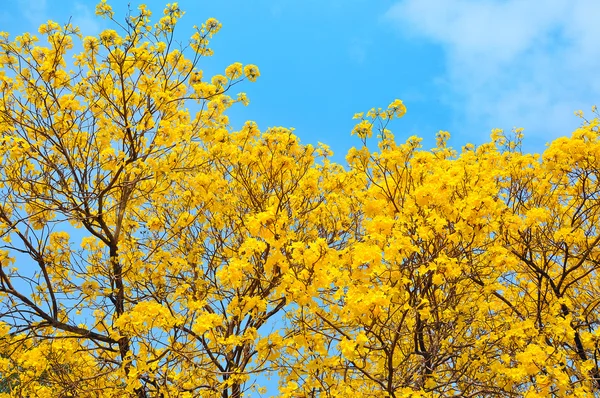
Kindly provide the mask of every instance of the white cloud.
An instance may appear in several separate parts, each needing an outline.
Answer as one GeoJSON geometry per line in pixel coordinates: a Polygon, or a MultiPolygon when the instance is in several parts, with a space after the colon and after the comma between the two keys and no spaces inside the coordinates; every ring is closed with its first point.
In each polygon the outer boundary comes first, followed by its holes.
{"type": "Polygon", "coordinates": [[[46,0],[18,0],[18,5],[24,18],[37,29],[38,25],[47,21],[48,19],[46,10],[47,8],[47,4],[46,0]]]}
{"type": "Polygon", "coordinates": [[[367,56],[368,52],[368,48],[372,43],[368,40],[356,38],[350,41],[347,51],[348,51],[348,55],[352,61],[358,64],[363,64],[367,56]]]}
{"type": "Polygon", "coordinates": [[[487,133],[491,127],[510,128],[514,126],[521,126],[538,138],[551,138],[569,133],[580,121],[572,115],[574,110],[585,109],[600,101],[600,26],[597,22],[600,16],[600,2],[593,0],[475,0],[400,0],[387,11],[386,18],[391,21],[408,37],[423,38],[442,46],[446,60],[444,81],[450,91],[447,100],[451,101],[457,120],[454,129],[487,133]]]}
{"type": "Polygon", "coordinates": [[[78,26],[84,36],[94,36],[99,34],[102,30],[102,28],[99,22],[99,18],[95,16],[95,9],[91,9],[85,4],[80,2],[76,2],[74,6],[72,21],[73,25],[78,26]]]}

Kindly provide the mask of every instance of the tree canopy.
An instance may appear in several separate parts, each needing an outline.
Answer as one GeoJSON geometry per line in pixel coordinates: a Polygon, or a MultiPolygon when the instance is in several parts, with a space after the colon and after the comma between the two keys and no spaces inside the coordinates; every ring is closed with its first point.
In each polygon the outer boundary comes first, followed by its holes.
{"type": "Polygon", "coordinates": [[[407,111],[401,100],[356,116],[356,147],[347,154],[345,166],[332,161],[328,146],[302,144],[289,128],[261,129],[251,121],[238,130],[232,128],[226,112],[231,105],[248,102],[245,93],[231,93],[237,84],[258,79],[259,68],[235,62],[218,75],[206,77],[200,68],[203,58],[213,54],[208,41],[222,26],[213,18],[198,26],[187,44],[178,45],[174,29],[183,11],[171,3],[154,24],[146,6],[121,19],[104,0],[95,10],[115,26],[94,37],[83,37],[75,26],[50,21],[39,28],[39,35],[0,36],[0,397],[111,397],[166,398],[266,396],[297,397],[593,396],[600,393],[600,182],[600,133],[596,116],[569,135],[553,141],[542,154],[522,151],[522,131],[493,131],[489,143],[455,150],[448,146],[449,133],[440,130],[435,148],[424,149],[418,136],[398,141],[387,127],[407,111]],[[279,390],[264,392],[264,378],[278,379],[279,390]]]}

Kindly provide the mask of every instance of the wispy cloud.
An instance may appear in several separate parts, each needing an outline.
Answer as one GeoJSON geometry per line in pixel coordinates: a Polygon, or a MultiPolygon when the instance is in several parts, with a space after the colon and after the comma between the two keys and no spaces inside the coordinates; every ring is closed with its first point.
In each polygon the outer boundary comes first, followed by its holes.
{"type": "Polygon", "coordinates": [[[47,21],[47,0],[18,0],[17,4],[21,12],[22,17],[30,24],[36,27],[40,24],[47,21]]]}
{"type": "Polygon", "coordinates": [[[573,110],[588,109],[592,104],[600,102],[600,46],[598,42],[600,35],[600,3],[595,0],[503,0],[400,0],[387,11],[386,16],[404,35],[417,39],[426,39],[441,46],[445,56],[445,74],[442,78],[449,91],[448,101],[454,110],[456,117],[455,129],[459,127],[472,133],[477,126],[480,132],[486,132],[493,127],[510,128],[514,126],[524,127],[535,137],[550,138],[569,133],[580,122],[573,115],[573,110]]]}
{"type": "Polygon", "coordinates": [[[368,48],[371,44],[370,40],[359,38],[354,38],[350,43],[348,47],[348,55],[352,61],[358,64],[363,64],[368,54],[368,48]]]}
{"type": "Polygon", "coordinates": [[[80,28],[82,34],[86,36],[94,36],[99,34],[102,30],[99,20],[95,15],[95,10],[87,5],[81,2],[75,2],[72,14],[72,23],[80,28]]]}

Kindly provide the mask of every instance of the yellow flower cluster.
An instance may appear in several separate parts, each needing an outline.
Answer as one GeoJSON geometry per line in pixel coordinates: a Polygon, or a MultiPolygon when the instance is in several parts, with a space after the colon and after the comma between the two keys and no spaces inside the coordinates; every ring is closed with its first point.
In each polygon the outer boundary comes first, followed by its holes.
{"type": "Polygon", "coordinates": [[[439,131],[434,149],[424,149],[418,136],[397,141],[390,128],[407,110],[402,100],[355,115],[359,147],[350,149],[344,166],[333,161],[328,145],[303,145],[292,129],[276,127],[261,131],[254,121],[234,130],[227,115],[230,107],[249,102],[245,93],[232,94],[233,87],[244,80],[253,82],[261,75],[258,66],[236,62],[210,77],[201,70],[203,57],[213,54],[208,42],[222,25],[213,17],[194,29],[189,48],[177,47],[173,34],[183,13],[177,3],[169,3],[154,25],[145,5],[119,25],[108,2],[100,1],[96,14],[114,21],[117,27],[83,39],[76,28],[50,21],[39,28],[45,45],[27,33],[10,40],[8,34],[0,33],[0,233],[3,245],[0,255],[0,398],[73,396],[116,397],[240,397],[248,391],[264,391],[264,386],[252,385],[255,375],[279,374],[278,397],[298,397],[593,396],[599,395],[600,293],[600,137],[598,116],[588,120],[569,137],[558,138],[541,155],[522,152],[522,129],[492,131],[490,142],[451,149],[449,132],[439,131]],[[68,69],[73,48],[81,49],[68,69]]]}

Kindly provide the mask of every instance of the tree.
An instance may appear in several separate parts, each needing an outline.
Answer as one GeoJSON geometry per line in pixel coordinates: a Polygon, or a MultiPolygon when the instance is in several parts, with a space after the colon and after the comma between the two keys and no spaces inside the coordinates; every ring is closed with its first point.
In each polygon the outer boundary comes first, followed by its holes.
{"type": "Polygon", "coordinates": [[[199,27],[186,48],[175,47],[174,27],[183,12],[174,4],[168,6],[158,23],[150,25],[150,11],[143,6],[123,24],[114,19],[111,7],[102,1],[96,10],[121,28],[81,39],[85,51],[75,56],[75,71],[67,71],[67,52],[80,37],[76,27],[50,22],[39,27],[49,46],[38,46],[36,37],[26,34],[9,41],[6,33],[2,37],[2,98],[0,107],[2,138],[2,203],[0,217],[4,247],[0,274],[4,325],[2,374],[10,376],[19,368],[19,382],[12,391],[23,396],[56,396],[57,387],[77,396],[124,396],[240,396],[244,382],[253,374],[266,368],[268,363],[253,363],[260,329],[286,305],[287,246],[317,233],[305,215],[325,200],[328,193],[315,187],[335,177],[337,165],[315,167],[315,157],[325,150],[301,145],[288,129],[273,129],[263,134],[250,122],[239,132],[230,132],[225,110],[235,102],[247,101],[242,93],[234,100],[226,93],[245,78],[253,82],[260,74],[254,65],[233,64],[222,74],[206,81],[197,67],[201,57],[212,54],[207,41],[221,26],[214,18],[199,27]],[[54,361],[66,370],[73,383],[58,379],[54,361]],[[198,109],[193,115],[187,107],[198,109]]]}
{"type": "Polygon", "coordinates": [[[248,103],[243,92],[232,98],[233,85],[259,77],[256,65],[231,64],[222,75],[205,78],[199,66],[203,57],[213,54],[208,44],[221,25],[212,18],[197,28],[188,45],[176,46],[175,27],[183,13],[176,4],[168,4],[157,24],[150,24],[151,12],[143,6],[120,23],[104,0],[97,7],[97,14],[112,21],[119,30],[106,30],[97,37],[82,37],[76,27],[49,22],[39,27],[46,43],[27,33],[10,40],[8,34],[0,35],[0,197],[0,233],[4,242],[0,255],[0,397],[239,397],[256,387],[256,376],[277,374],[282,397],[409,396],[592,396],[600,390],[598,310],[599,212],[598,162],[600,147],[597,118],[549,146],[543,156],[527,154],[520,149],[520,129],[511,136],[495,129],[490,144],[465,146],[460,153],[447,146],[449,134],[440,131],[436,148],[424,151],[417,136],[399,144],[386,127],[407,111],[401,100],[361,115],[354,131],[363,146],[348,153],[346,168],[331,161],[328,147],[303,145],[290,129],[274,128],[262,132],[251,121],[238,131],[232,129],[225,111],[236,102],[248,103]],[[68,67],[70,53],[78,41],[84,49],[68,67]],[[376,130],[378,152],[369,149],[376,130]]]}
{"type": "Polygon", "coordinates": [[[492,142],[476,148],[468,144],[460,154],[447,147],[448,133],[439,132],[437,147],[430,151],[420,151],[420,139],[412,137],[399,146],[386,127],[395,108],[393,103],[388,110],[372,109],[354,130],[365,142],[377,126],[379,131],[379,152],[372,152],[365,146],[348,154],[350,172],[359,183],[354,190],[361,210],[360,231],[345,245],[336,268],[336,288],[319,290],[311,306],[295,311],[290,328],[310,336],[300,344],[306,350],[325,351],[327,356],[303,358],[305,366],[296,366],[281,375],[302,396],[411,396],[593,396],[599,392],[598,310],[599,198],[598,158],[600,147],[598,118],[586,123],[569,138],[559,138],[541,156],[521,152],[521,128],[508,137],[500,129],[492,132],[492,142]]]}

